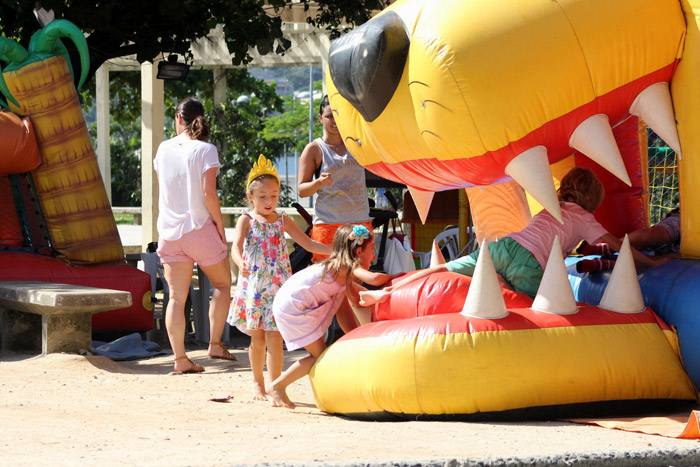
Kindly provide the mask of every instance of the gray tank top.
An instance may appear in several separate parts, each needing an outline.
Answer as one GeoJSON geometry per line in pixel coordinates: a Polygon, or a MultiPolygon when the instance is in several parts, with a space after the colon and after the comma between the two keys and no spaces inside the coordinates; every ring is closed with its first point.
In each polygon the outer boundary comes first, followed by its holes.
{"type": "Polygon", "coordinates": [[[315,140],[322,152],[322,160],[320,171],[330,173],[333,182],[331,186],[324,186],[315,194],[314,205],[315,212],[312,224],[334,224],[366,222],[370,220],[368,198],[365,180],[364,168],[346,151],[344,155],[339,155],[326,144],[321,137],[315,140]]]}

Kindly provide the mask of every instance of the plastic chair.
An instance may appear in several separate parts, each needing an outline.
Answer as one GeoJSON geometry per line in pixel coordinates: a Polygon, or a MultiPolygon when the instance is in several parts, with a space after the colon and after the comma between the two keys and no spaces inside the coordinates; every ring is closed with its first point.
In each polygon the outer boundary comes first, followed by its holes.
{"type": "MultiPolygon", "coordinates": [[[[434,239],[443,253],[446,261],[458,258],[460,253],[459,249],[459,228],[449,228],[438,234],[434,239]]],[[[424,252],[420,252],[412,251],[413,255],[421,259],[421,268],[427,268],[430,263],[431,255],[432,251],[424,252]]]]}

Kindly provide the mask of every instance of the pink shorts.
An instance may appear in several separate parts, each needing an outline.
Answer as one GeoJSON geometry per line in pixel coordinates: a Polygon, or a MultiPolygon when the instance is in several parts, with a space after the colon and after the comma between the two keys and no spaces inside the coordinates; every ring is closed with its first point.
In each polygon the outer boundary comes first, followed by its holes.
{"type": "Polygon", "coordinates": [[[195,262],[199,265],[206,266],[217,264],[227,257],[227,246],[221,238],[211,218],[210,217],[202,228],[184,234],[180,239],[172,241],[160,239],[158,243],[157,253],[162,263],[183,262],[195,262]]]}

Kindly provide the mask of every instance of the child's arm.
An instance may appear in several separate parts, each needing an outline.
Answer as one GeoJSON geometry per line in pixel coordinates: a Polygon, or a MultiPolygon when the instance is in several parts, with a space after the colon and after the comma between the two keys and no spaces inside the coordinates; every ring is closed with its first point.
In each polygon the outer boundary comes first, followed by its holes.
{"type": "MultiPolygon", "coordinates": [[[[650,268],[667,261],[669,259],[661,259],[657,260],[652,256],[644,255],[635,248],[630,246],[631,251],[636,265],[639,267],[650,268]]],[[[606,243],[615,251],[619,253],[622,243],[619,239],[610,233],[606,233],[598,239],[595,243],[606,243]]]]}
{"type": "Polygon", "coordinates": [[[250,218],[246,215],[241,215],[238,220],[234,231],[234,235],[231,252],[232,258],[238,267],[241,277],[248,277],[249,273],[249,266],[247,262],[242,259],[244,241],[250,229],[250,218]]]}
{"type": "Polygon", "coordinates": [[[284,217],[284,229],[296,243],[298,243],[301,247],[310,252],[325,255],[330,255],[333,249],[329,246],[313,240],[301,230],[295,222],[286,215],[284,217]]]}
{"type": "Polygon", "coordinates": [[[378,286],[382,285],[391,280],[397,277],[404,275],[406,273],[389,274],[377,272],[370,271],[363,268],[359,267],[354,270],[353,276],[357,279],[364,283],[369,284],[374,286],[378,286]]]}
{"type": "Polygon", "coordinates": [[[409,283],[427,276],[433,273],[446,271],[447,269],[445,264],[441,264],[430,268],[420,270],[413,274],[401,280],[393,285],[383,289],[360,292],[360,300],[359,304],[363,306],[368,306],[385,301],[391,293],[409,283]]]}
{"type": "Polygon", "coordinates": [[[284,231],[288,233],[290,237],[304,249],[313,253],[317,253],[320,255],[330,255],[333,249],[329,246],[312,239],[301,230],[297,224],[288,216],[284,216],[284,231]]]}

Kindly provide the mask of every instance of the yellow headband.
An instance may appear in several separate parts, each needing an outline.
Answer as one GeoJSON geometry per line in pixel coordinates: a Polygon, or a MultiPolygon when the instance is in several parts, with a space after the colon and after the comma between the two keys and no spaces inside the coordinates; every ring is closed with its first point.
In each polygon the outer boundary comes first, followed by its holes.
{"type": "Polygon", "coordinates": [[[249,188],[251,183],[257,178],[263,175],[270,175],[276,178],[279,185],[280,184],[280,180],[276,169],[270,160],[266,159],[264,155],[260,154],[257,162],[253,166],[249,174],[247,183],[246,187],[246,191],[249,192],[249,188]]]}

